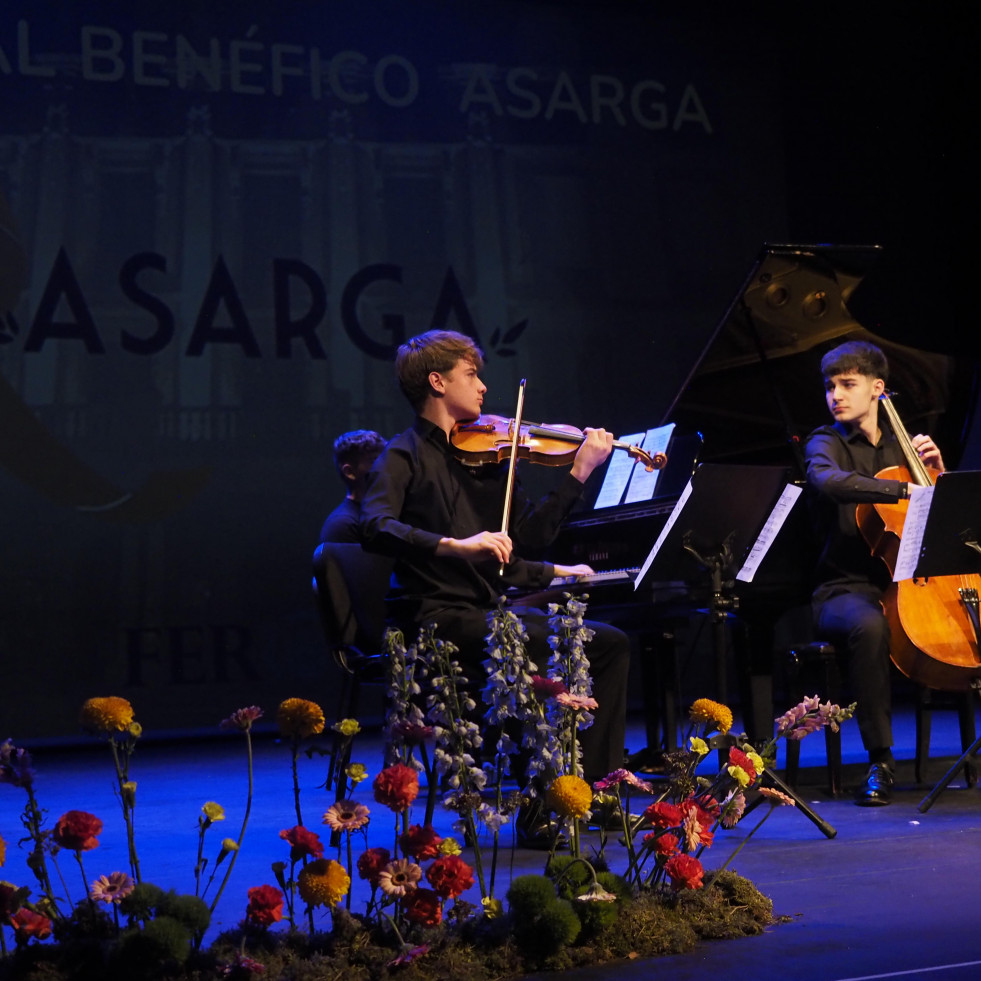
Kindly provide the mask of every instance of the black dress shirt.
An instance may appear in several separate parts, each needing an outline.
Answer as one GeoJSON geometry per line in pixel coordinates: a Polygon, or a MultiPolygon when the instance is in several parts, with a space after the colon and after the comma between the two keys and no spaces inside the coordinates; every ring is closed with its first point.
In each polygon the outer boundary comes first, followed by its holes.
{"type": "Polygon", "coordinates": [[[516,549],[502,576],[497,561],[475,563],[435,553],[441,538],[465,539],[480,532],[501,529],[507,477],[507,463],[466,466],[455,457],[442,429],[419,417],[412,428],[393,438],[372,468],[361,507],[364,548],[397,557],[390,606],[395,620],[426,623],[442,609],[491,608],[508,586],[543,587],[555,576],[552,563],[521,559],[516,553],[539,554],[555,537],[562,522],[581,495],[583,485],[569,474],[534,507],[516,481],[508,530],[516,549]]]}
{"type": "Polygon", "coordinates": [[[882,560],[873,556],[858,528],[856,517],[856,505],[862,503],[896,503],[902,495],[903,485],[900,480],[875,478],[874,474],[886,468],[906,465],[901,449],[892,434],[884,432],[874,447],[860,430],[851,430],[837,423],[816,429],[807,439],[805,453],[813,517],[821,551],[817,569],[815,599],[846,589],[852,584],[872,584],[885,589],[890,579],[888,568],[882,560]]]}
{"type": "Polygon", "coordinates": [[[343,543],[360,543],[360,503],[346,496],[327,517],[320,532],[320,542],[343,543]]]}

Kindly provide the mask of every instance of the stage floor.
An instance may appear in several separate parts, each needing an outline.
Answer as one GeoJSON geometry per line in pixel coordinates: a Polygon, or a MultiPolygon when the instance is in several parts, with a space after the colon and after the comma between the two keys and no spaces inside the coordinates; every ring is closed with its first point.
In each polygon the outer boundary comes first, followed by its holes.
{"type": "MultiPolygon", "coordinates": [[[[837,832],[831,840],[795,808],[777,808],[732,865],[773,900],[775,913],[792,918],[755,938],[707,943],[684,955],[565,973],[565,978],[698,979],[722,976],[803,981],[840,981],[871,978],[981,979],[981,788],[966,788],[961,774],[924,815],[916,807],[960,753],[955,713],[935,712],[928,785],[913,783],[913,712],[901,706],[896,711],[896,752],[900,762],[895,803],[871,810],[854,806],[850,798],[831,800],[824,791],[823,736],[809,736],[802,744],[801,795],[837,832]]],[[[207,831],[205,853],[212,863],[222,838],[237,836],[245,806],[247,771],[244,738],[230,733],[224,737],[141,743],[132,760],[130,775],[137,783],[136,835],[143,878],[167,889],[193,893],[199,814],[206,801],[221,803],[228,818],[207,831]]],[[[65,810],[92,811],[106,823],[98,848],[83,854],[87,879],[127,867],[125,832],[113,790],[114,772],[108,747],[93,741],[78,747],[33,747],[36,795],[50,827],[65,810]]],[[[267,735],[255,739],[255,793],[248,828],[233,874],[217,908],[207,940],[238,923],[244,914],[248,887],[274,882],[271,863],[288,860],[288,847],[278,833],[296,824],[288,747],[267,735]]],[[[9,845],[0,877],[18,884],[33,884],[17,844],[25,795],[17,787],[0,787],[0,833],[9,845]]],[[[299,765],[304,823],[327,842],[330,832],[320,821],[331,801],[322,789],[326,761],[300,754],[299,765]]],[[[756,824],[758,811],[732,831],[720,833],[702,858],[708,868],[722,864],[756,824]]],[[[864,773],[864,758],[853,721],[843,731],[846,793],[855,787],[864,773]]],[[[381,762],[381,735],[376,729],[359,736],[354,757],[375,774],[381,762]]],[[[541,871],[543,853],[518,850],[513,872],[541,871]]],[[[79,898],[82,883],[76,862],[63,856],[61,870],[74,898],[79,898]]],[[[369,844],[387,844],[391,826],[384,818],[370,825],[369,844]]],[[[628,748],[638,750],[644,741],[642,719],[630,719],[628,748]]],[[[452,814],[438,809],[435,824],[441,834],[451,834],[452,814]]],[[[357,797],[379,814],[367,782],[357,797]]],[[[363,882],[355,879],[354,908],[367,896],[363,882]]],[[[506,892],[507,860],[504,875],[495,895],[506,892]]],[[[611,867],[618,868],[613,845],[611,867]]]]}

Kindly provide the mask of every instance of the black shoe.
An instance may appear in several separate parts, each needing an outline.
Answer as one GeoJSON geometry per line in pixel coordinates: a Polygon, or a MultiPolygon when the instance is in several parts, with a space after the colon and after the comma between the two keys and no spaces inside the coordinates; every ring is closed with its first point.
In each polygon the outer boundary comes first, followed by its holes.
{"type": "Polygon", "coordinates": [[[567,845],[567,838],[556,821],[550,819],[539,798],[535,798],[519,809],[515,821],[517,845],[521,848],[537,850],[547,850],[563,848],[567,845]]]}
{"type": "Polygon", "coordinates": [[[855,803],[860,806],[882,806],[890,804],[894,777],[892,768],[888,764],[878,763],[870,766],[864,783],[858,792],[855,803]]]}

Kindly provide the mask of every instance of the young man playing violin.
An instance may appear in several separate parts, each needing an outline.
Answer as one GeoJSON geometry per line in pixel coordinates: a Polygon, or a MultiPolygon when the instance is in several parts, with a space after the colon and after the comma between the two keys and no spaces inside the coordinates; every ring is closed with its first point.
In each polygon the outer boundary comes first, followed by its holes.
{"type": "MultiPolygon", "coordinates": [[[[542,589],[556,576],[582,576],[593,571],[586,565],[560,565],[523,558],[521,552],[538,554],[554,540],[561,523],[579,498],[585,479],[609,457],[614,437],[601,429],[587,430],[569,473],[535,506],[515,483],[509,521],[503,518],[508,462],[470,465],[457,457],[449,438],[456,425],[479,417],[486,387],[479,377],[483,355],[470,338],[453,331],[433,330],[411,339],[399,348],[395,366],[400,387],[416,413],[414,426],[392,439],[370,473],[362,507],[362,529],[366,549],[396,556],[390,610],[411,637],[420,626],[435,622],[438,636],[457,645],[463,671],[471,681],[483,681],[488,614],[508,587],[542,589]]],[[[587,624],[596,633],[586,648],[598,707],[593,725],[582,733],[584,779],[591,782],[623,765],[629,640],[620,630],[599,622],[587,624]]],[[[519,611],[529,636],[528,653],[543,675],[549,656],[547,615],[541,611],[519,611]]]]}
{"type": "MultiPolygon", "coordinates": [[[[909,496],[908,484],[874,476],[887,467],[906,466],[904,457],[893,433],[880,429],[879,402],[888,378],[888,363],[881,349],[865,341],[850,341],[832,349],[821,361],[828,407],[835,421],[810,433],[806,445],[807,476],[821,548],[817,572],[817,586],[812,597],[815,628],[820,636],[833,642],[843,654],[852,696],[857,702],[856,717],[870,766],[855,803],[866,807],[890,804],[895,765],[892,748],[889,627],[880,602],[891,578],[887,565],[873,554],[860,533],[856,519],[856,504],[894,503],[909,496]]],[[[942,472],[945,467],[938,447],[927,435],[913,436],[912,444],[924,464],[942,472]]]]}

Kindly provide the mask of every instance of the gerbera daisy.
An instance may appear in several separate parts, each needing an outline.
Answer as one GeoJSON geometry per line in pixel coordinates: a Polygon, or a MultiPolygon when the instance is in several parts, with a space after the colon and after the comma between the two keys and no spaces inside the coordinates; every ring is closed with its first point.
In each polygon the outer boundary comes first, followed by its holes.
{"type": "Polygon", "coordinates": [[[398,859],[389,863],[378,875],[378,886],[387,895],[401,897],[415,889],[422,876],[422,869],[416,864],[411,862],[407,859],[398,859]]]}
{"type": "Polygon", "coordinates": [[[135,884],[128,874],[118,871],[98,877],[91,885],[90,896],[91,900],[109,903],[118,902],[134,890],[135,884]]]}
{"type": "Polygon", "coordinates": [[[334,803],[323,815],[323,823],[329,826],[334,831],[352,831],[364,827],[369,821],[369,810],[365,805],[346,800],[342,800],[334,803]]]}

